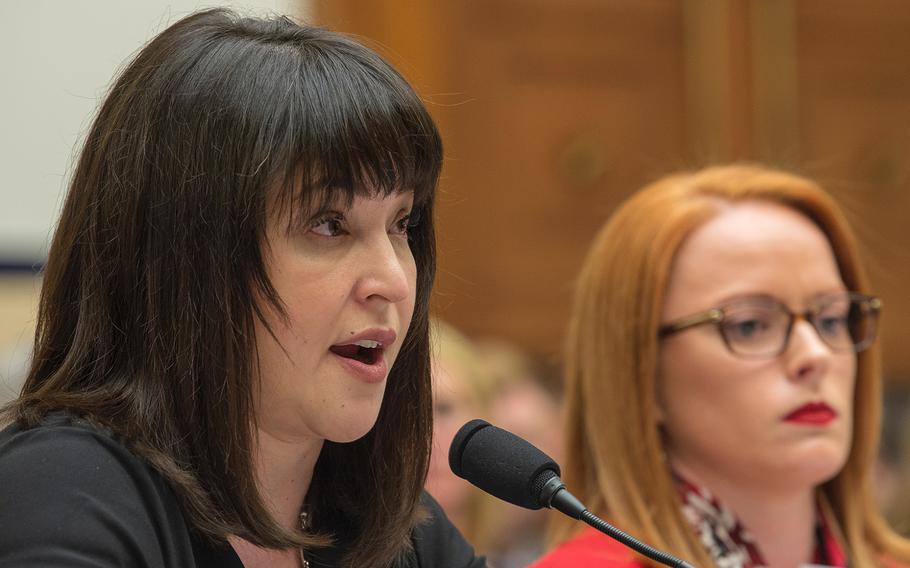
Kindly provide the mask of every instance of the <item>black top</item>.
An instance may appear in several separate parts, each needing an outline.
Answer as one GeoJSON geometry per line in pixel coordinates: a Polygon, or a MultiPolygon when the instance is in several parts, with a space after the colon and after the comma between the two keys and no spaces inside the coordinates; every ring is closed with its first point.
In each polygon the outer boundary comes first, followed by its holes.
{"type": "MultiPolygon", "coordinates": [[[[243,568],[241,561],[227,542],[215,548],[189,530],[172,489],[152,467],[126,449],[111,433],[59,413],[49,416],[41,426],[23,431],[14,424],[0,432],[0,568],[14,567],[71,568],[88,567],[187,568],[243,568]]],[[[409,567],[484,568],[485,562],[475,554],[437,504],[427,493],[422,500],[432,516],[412,531],[413,552],[405,564],[409,567]]],[[[337,567],[342,550],[330,549],[307,555],[313,568],[337,567]]]]}

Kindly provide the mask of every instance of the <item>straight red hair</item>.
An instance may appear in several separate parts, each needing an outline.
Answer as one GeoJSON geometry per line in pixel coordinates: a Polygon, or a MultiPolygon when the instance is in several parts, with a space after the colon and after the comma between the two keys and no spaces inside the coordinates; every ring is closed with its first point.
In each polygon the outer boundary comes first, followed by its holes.
{"type": "MultiPolygon", "coordinates": [[[[730,165],[668,176],[642,189],[619,207],[594,240],[579,277],[566,345],[567,457],[564,480],[593,511],[653,545],[684,558],[698,566],[714,565],[682,515],[672,478],[666,466],[654,406],[659,344],[658,329],[670,269],[679,247],[694,230],[719,213],[725,204],[753,200],[777,203],[798,211],[814,222],[828,238],[847,288],[861,292],[869,292],[854,236],[837,203],[814,182],[795,175],[755,165],[730,165]]],[[[818,488],[843,533],[852,567],[879,566],[881,556],[910,562],[910,544],[891,530],[880,515],[872,495],[870,477],[878,446],[881,408],[880,350],[877,344],[858,355],[852,447],[844,468],[832,479],[818,488]]],[[[566,540],[578,527],[575,520],[556,519],[553,532],[556,541],[566,540]]]]}

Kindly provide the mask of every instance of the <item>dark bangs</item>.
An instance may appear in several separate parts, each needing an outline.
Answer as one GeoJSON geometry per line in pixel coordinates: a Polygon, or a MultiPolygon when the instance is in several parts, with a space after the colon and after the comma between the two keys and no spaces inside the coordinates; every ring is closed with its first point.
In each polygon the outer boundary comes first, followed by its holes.
{"type": "MultiPolygon", "coordinates": [[[[414,210],[419,214],[431,198],[440,173],[442,158],[442,145],[437,129],[419,98],[401,76],[378,56],[352,40],[317,28],[300,28],[284,18],[267,24],[287,33],[290,41],[278,44],[266,42],[250,46],[248,60],[231,65],[237,81],[257,90],[241,97],[254,96],[260,101],[256,108],[271,116],[256,117],[251,122],[263,129],[258,138],[262,141],[249,164],[255,169],[265,166],[272,184],[274,205],[283,210],[289,207],[297,218],[339,202],[349,205],[357,194],[386,196],[398,191],[414,191],[414,210]],[[251,75],[262,77],[258,81],[249,79],[251,75]]],[[[265,25],[257,20],[241,20],[240,29],[256,32],[265,25]]]]}

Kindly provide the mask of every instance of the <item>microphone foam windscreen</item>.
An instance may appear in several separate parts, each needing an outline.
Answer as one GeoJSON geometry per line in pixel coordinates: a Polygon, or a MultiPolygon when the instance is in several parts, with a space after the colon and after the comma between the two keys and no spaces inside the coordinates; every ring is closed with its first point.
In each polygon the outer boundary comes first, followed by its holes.
{"type": "Polygon", "coordinates": [[[531,509],[538,509],[542,506],[539,500],[539,479],[542,472],[550,470],[559,475],[561,470],[554,460],[525,440],[482,420],[473,420],[462,427],[453,440],[449,454],[450,467],[455,474],[494,496],[516,505],[531,509]]]}

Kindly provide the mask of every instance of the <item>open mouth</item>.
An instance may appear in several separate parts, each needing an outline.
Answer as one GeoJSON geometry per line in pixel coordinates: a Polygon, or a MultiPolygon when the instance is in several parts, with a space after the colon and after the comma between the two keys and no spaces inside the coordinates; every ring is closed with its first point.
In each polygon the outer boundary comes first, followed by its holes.
{"type": "Polygon", "coordinates": [[[352,359],[364,364],[371,365],[378,363],[382,355],[383,349],[382,345],[375,341],[363,340],[351,344],[331,346],[329,350],[333,353],[343,358],[352,359]]]}

